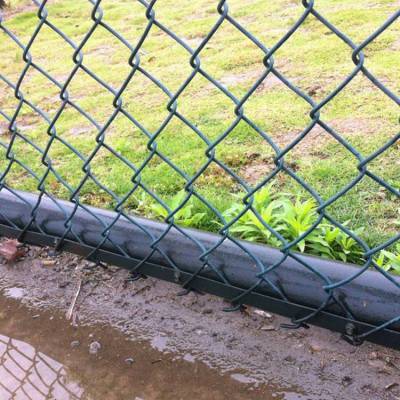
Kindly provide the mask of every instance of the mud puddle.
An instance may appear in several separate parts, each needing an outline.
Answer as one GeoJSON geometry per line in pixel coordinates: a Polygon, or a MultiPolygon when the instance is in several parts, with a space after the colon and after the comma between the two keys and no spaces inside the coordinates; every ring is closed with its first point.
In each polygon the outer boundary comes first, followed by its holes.
{"type": "Polygon", "coordinates": [[[147,400],[192,399],[201,400],[286,399],[294,400],[308,398],[299,394],[261,385],[255,384],[239,371],[229,375],[223,375],[201,363],[191,354],[185,354],[179,357],[175,354],[163,352],[163,339],[157,340],[153,343],[132,341],[121,333],[107,326],[73,326],[66,320],[64,315],[57,312],[29,309],[16,300],[24,294],[15,288],[3,293],[13,298],[0,296],[0,400],[35,400],[147,400]]]}

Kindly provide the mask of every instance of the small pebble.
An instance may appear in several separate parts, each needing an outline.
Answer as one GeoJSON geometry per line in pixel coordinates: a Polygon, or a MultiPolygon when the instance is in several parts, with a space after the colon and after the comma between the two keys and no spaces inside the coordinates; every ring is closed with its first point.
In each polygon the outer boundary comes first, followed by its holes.
{"type": "Polygon", "coordinates": [[[95,341],[89,345],[89,353],[92,354],[97,354],[98,352],[101,348],[101,344],[99,342],[95,341]]]}
{"type": "Polygon", "coordinates": [[[342,385],[345,386],[349,386],[353,381],[353,379],[349,376],[344,376],[342,379],[342,385]]]}
{"type": "Polygon", "coordinates": [[[56,260],[42,260],[42,265],[46,267],[51,267],[55,265],[56,264],[56,260]]]}
{"type": "Polygon", "coordinates": [[[400,385],[396,382],[392,382],[394,383],[388,384],[389,385],[385,386],[385,390],[390,390],[394,388],[395,387],[399,386],[400,385]]]}
{"type": "Polygon", "coordinates": [[[271,319],[274,317],[270,314],[264,311],[259,309],[255,309],[254,311],[254,315],[255,314],[264,318],[271,319]]]}
{"type": "Polygon", "coordinates": [[[131,365],[134,363],[134,359],[130,357],[125,359],[125,363],[131,365]]]}
{"type": "Polygon", "coordinates": [[[315,343],[311,342],[309,346],[311,351],[314,353],[321,352],[323,349],[321,345],[317,343],[315,343]]]}
{"type": "Polygon", "coordinates": [[[296,358],[290,355],[289,355],[285,357],[284,360],[284,361],[292,364],[296,362],[296,358]]]}
{"type": "Polygon", "coordinates": [[[81,343],[77,340],[73,341],[70,343],[71,348],[75,348],[79,346],[80,344],[81,343]]]}
{"type": "Polygon", "coordinates": [[[269,325],[263,325],[261,328],[262,331],[272,331],[276,330],[275,326],[271,324],[267,324],[269,325]]]}

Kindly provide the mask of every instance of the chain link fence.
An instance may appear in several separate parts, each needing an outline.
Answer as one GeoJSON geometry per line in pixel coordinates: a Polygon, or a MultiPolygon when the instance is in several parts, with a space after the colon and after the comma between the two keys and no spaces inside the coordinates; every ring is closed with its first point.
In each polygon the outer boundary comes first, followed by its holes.
{"type": "MultiPolygon", "coordinates": [[[[1,97],[0,102],[1,153],[0,208],[1,232],[24,242],[54,246],[56,250],[74,251],[96,262],[108,262],[128,268],[137,276],[147,274],[181,284],[185,290],[201,289],[230,299],[233,311],[246,303],[292,317],[291,329],[314,323],[342,332],[345,338],[356,345],[367,339],[395,347],[399,345],[400,311],[400,283],[395,270],[400,270],[399,231],[390,211],[370,223],[380,229],[372,241],[340,217],[344,209],[341,200],[367,183],[380,197],[375,212],[388,203],[393,211],[399,206],[398,124],[399,82],[391,82],[390,77],[398,75],[398,61],[382,53],[384,77],[369,70],[366,53],[372,48],[390,49],[389,40],[381,40],[387,32],[398,41],[399,10],[394,1],[385,18],[364,36],[363,21],[357,24],[361,37],[354,41],[341,28],[320,10],[318,1],[281,2],[296,12],[268,46],[249,27],[254,16],[250,13],[243,19],[230,8],[231,1],[219,1],[203,10],[194,2],[185,5],[189,15],[201,13],[195,21],[204,34],[183,37],[178,28],[186,23],[174,7],[164,14],[158,0],[134,2],[141,15],[134,34],[127,28],[135,25],[136,14],[128,18],[130,5],[121,2],[123,12],[114,19],[122,23],[115,28],[106,16],[118,12],[105,2],[92,0],[68,8],[56,2],[34,0],[24,11],[12,3],[0,19],[2,49],[7,57],[0,64],[1,97]],[[307,66],[294,66],[285,50],[301,29],[310,30],[311,19],[316,35],[335,43],[339,60],[341,45],[352,68],[340,73],[330,86],[301,88],[301,71],[307,76],[307,66]],[[358,124],[359,144],[334,126],[336,121],[324,119],[324,112],[361,77],[379,96],[371,106],[363,90],[349,94],[345,108],[359,120],[357,96],[379,113],[377,127],[391,119],[396,130],[374,139],[364,125],[358,124]],[[300,131],[283,139],[269,132],[255,114],[246,112],[255,98],[261,108],[284,91],[289,93],[276,108],[269,108],[265,119],[274,117],[289,125],[292,109],[297,110],[299,100],[307,108],[300,131]],[[304,151],[301,145],[314,138],[307,146],[323,155],[316,162],[330,161],[336,167],[317,184],[298,167],[304,151]],[[244,63],[238,77],[216,78],[213,73],[219,51],[227,55],[225,71],[244,63]],[[152,67],[152,46],[164,47],[157,75],[152,67]],[[240,143],[240,134],[253,137],[266,153],[240,143]],[[198,119],[193,117],[201,95],[209,102],[198,119]],[[92,52],[87,49],[101,30],[105,38],[92,52]],[[219,124],[207,112],[212,110],[228,116],[219,124]],[[93,53],[102,55],[103,64],[90,67],[93,53]],[[62,75],[53,61],[62,56],[66,58],[62,75]],[[204,83],[205,93],[192,94],[199,79],[204,83]],[[275,84],[279,89],[266,97],[258,97],[259,91],[273,89],[275,84]],[[253,74],[246,74],[256,57],[260,68],[253,74]],[[219,197],[236,201],[223,209],[218,202],[219,197]],[[214,42],[219,35],[232,40],[219,47],[214,42]],[[77,120],[71,136],[64,134],[65,126],[77,120]],[[113,47],[125,61],[121,69],[116,55],[107,51],[113,47]],[[352,159],[352,175],[348,175],[342,164],[352,159]],[[242,163],[265,157],[244,171],[242,163]],[[171,68],[176,52],[185,60],[171,68]],[[359,150],[367,141],[375,144],[367,152],[359,150]],[[81,14],[82,23],[73,25],[75,14],[81,14]],[[131,128],[139,140],[128,142],[131,128]],[[391,166],[380,161],[389,153],[391,166]],[[279,64],[279,56],[283,51],[286,62],[279,64]],[[120,151],[121,145],[130,142],[127,151],[120,151]],[[187,149],[188,135],[195,139],[187,149]],[[291,68],[300,76],[289,77],[291,68]],[[344,183],[336,186],[335,180],[344,178],[344,183]],[[225,197],[225,181],[231,182],[225,197]],[[132,83],[138,82],[132,98],[132,83]],[[165,195],[171,187],[175,196],[165,195]],[[29,29],[23,32],[26,17],[29,29]]],[[[338,62],[315,58],[322,69],[338,62]]],[[[298,52],[309,51],[307,41],[299,41],[298,52]]],[[[365,208],[369,200],[367,196],[358,208],[365,208]]],[[[311,170],[315,161],[302,165],[311,170]]]]}

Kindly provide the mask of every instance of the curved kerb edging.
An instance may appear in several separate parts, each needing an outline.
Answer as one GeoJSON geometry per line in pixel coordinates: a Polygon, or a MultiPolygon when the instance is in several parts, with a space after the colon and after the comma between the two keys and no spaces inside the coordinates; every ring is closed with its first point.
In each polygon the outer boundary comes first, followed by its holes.
{"type": "MultiPolygon", "coordinates": [[[[335,295],[341,299],[355,319],[345,318],[342,310],[336,305],[331,305],[307,322],[344,333],[354,326],[358,334],[362,334],[383,323],[400,316],[400,289],[381,274],[372,270],[367,270],[357,278],[335,290],[335,295]]],[[[299,318],[308,315],[323,303],[327,295],[322,287],[325,283],[314,273],[292,258],[288,258],[277,268],[268,274],[268,278],[280,287],[291,302],[283,301],[265,282],[244,298],[244,303],[286,316],[299,318]]],[[[213,252],[210,259],[222,272],[231,285],[225,285],[212,269],[205,270],[191,282],[191,287],[230,299],[236,298],[258,281],[257,275],[260,271],[249,256],[228,239],[213,252]]],[[[140,226],[157,238],[166,230],[166,224],[132,216],[137,226],[121,216],[110,231],[110,240],[128,253],[129,257],[117,252],[111,241],[107,240],[96,254],[99,260],[132,269],[151,252],[152,238],[140,226]]],[[[54,246],[65,231],[65,219],[74,211],[74,203],[56,200],[59,204],[44,196],[35,212],[35,221],[24,236],[23,241],[33,244],[54,246]],[[39,234],[38,225],[44,232],[39,234]]],[[[108,225],[114,221],[117,213],[88,206],[88,211],[78,208],[71,221],[74,232],[84,243],[77,243],[70,234],[63,244],[63,250],[86,256],[101,242],[104,227],[94,215],[108,225]]],[[[14,192],[24,200],[4,190],[0,194],[0,233],[8,236],[17,237],[32,218],[32,211],[38,200],[36,195],[23,192],[14,192]]],[[[203,265],[199,258],[202,252],[197,244],[174,228],[157,244],[182,271],[178,281],[183,282],[203,265]]],[[[300,255],[301,259],[335,283],[352,276],[360,269],[356,266],[309,256],[300,255]]],[[[178,278],[176,271],[162,254],[156,251],[140,268],[139,272],[173,282],[178,278]]],[[[400,322],[372,334],[366,339],[391,347],[400,348],[400,322]]],[[[240,242],[265,265],[270,265],[281,259],[282,255],[278,250],[262,245],[246,242],[240,242]]],[[[219,241],[219,235],[185,228],[184,232],[208,249],[219,241]]],[[[396,282],[400,284],[400,279],[395,277],[396,282]]]]}

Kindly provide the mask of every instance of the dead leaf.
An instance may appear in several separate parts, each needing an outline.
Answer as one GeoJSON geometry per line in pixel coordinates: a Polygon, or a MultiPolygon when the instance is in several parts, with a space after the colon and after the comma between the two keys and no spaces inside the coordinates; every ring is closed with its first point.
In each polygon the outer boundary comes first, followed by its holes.
{"type": "Polygon", "coordinates": [[[8,239],[6,240],[0,244],[0,256],[4,258],[7,262],[14,262],[18,260],[20,258],[25,255],[26,251],[26,249],[22,247],[22,244],[20,243],[15,239],[8,239]]]}

